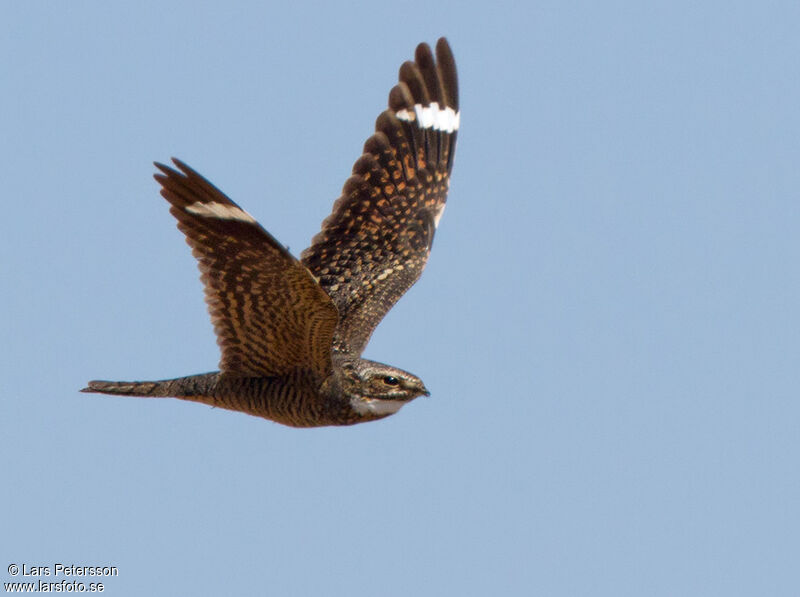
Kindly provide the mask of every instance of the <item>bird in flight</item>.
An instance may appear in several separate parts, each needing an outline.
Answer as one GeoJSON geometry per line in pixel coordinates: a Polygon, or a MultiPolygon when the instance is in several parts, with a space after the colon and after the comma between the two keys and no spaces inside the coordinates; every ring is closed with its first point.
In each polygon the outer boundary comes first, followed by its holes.
{"type": "Polygon", "coordinates": [[[156,163],[159,172],[154,176],[198,262],[210,315],[221,351],[220,371],[158,381],[131,382],[93,381],[82,392],[151,397],[173,397],[251,414],[294,427],[348,425],[385,418],[418,396],[430,394],[421,380],[409,372],[360,357],[375,327],[396,302],[419,279],[430,252],[435,231],[444,210],[460,117],[456,67],[449,45],[442,37],[433,51],[425,42],[416,47],[415,59],[401,65],[398,84],[389,93],[388,108],[378,116],[374,130],[322,229],[297,259],[245,211],[185,163],[173,158],[174,167],[156,163]]]}

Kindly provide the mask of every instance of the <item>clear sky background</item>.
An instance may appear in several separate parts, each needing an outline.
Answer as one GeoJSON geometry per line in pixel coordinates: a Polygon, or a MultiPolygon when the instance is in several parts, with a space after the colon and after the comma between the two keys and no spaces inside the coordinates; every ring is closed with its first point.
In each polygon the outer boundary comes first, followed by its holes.
{"type": "Polygon", "coordinates": [[[800,126],[800,5],[794,2],[265,3],[155,2],[4,2],[0,11],[0,179],[2,186],[0,365],[0,579],[10,581],[7,565],[116,565],[120,576],[105,580],[108,595],[300,595],[795,596],[800,594],[800,126]],[[398,68],[421,40],[431,42],[448,35],[460,70],[462,123],[448,207],[425,275],[380,325],[364,355],[415,372],[433,393],[384,421],[355,427],[303,430],[185,402],[78,394],[88,379],[156,379],[216,370],[218,353],[193,259],[153,181],[151,161],[179,156],[212,180],[298,255],[320,227],[384,105],[398,68]]]}

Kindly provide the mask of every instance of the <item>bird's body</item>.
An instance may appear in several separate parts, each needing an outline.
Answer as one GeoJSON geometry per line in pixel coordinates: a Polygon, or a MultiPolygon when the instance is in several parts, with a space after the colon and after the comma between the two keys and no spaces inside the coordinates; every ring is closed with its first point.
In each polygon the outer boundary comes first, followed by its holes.
{"type": "Polygon", "coordinates": [[[459,119],[456,67],[445,39],[438,40],[435,60],[427,44],[418,45],[414,62],[405,62],[389,98],[389,109],[382,113],[331,214],[298,261],[248,214],[190,167],[174,159],[177,170],[157,163],[160,173],[155,177],[199,263],[209,309],[222,354],[220,371],[168,380],[147,382],[93,381],[82,391],[121,395],[178,398],[251,414],[296,427],[346,425],[375,420],[392,414],[419,395],[429,395],[421,380],[408,372],[359,357],[376,325],[407,289],[417,281],[428,258],[434,234],[445,205],[459,119]]]}
{"type": "MultiPolygon", "coordinates": [[[[323,380],[301,368],[280,376],[252,376],[230,375],[214,372],[158,381],[128,382],[93,381],[84,391],[145,397],[174,397],[261,417],[294,427],[314,427],[332,425],[347,425],[380,419],[395,413],[407,402],[418,396],[428,394],[422,382],[412,375],[392,367],[364,359],[338,364],[333,373],[323,380]],[[398,384],[404,376],[411,386],[397,391],[397,396],[362,398],[347,390],[357,386],[342,379],[345,371],[360,366],[371,365],[380,376],[392,373],[398,384]]],[[[374,382],[381,385],[384,381],[379,376],[374,382]]]]}

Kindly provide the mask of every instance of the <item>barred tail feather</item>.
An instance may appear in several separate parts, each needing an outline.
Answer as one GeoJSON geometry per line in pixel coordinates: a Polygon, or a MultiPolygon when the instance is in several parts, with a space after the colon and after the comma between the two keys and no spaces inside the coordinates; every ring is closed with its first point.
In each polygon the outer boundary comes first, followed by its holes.
{"type": "Polygon", "coordinates": [[[114,395],[123,395],[147,397],[165,397],[173,395],[169,393],[171,383],[164,381],[130,382],[126,381],[110,381],[94,380],[89,382],[87,387],[82,389],[81,392],[90,393],[98,393],[114,395]]]}
{"type": "Polygon", "coordinates": [[[190,398],[213,395],[219,376],[219,372],[213,372],[166,380],[133,382],[129,381],[110,381],[94,380],[89,382],[87,387],[81,390],[82,392],[147,397],[167,397],[190,398]]]}

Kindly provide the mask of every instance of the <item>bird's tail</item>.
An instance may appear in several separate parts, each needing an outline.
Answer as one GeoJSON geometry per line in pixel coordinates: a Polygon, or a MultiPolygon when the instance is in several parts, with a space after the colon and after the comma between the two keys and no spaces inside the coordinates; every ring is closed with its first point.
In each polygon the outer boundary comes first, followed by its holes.
{"type": "Polygon", "coordinates": [[[81,392],[90,393],[100,393],[114,395],[122,395],[152,397],[164,397],[174,395],[169,393],[171,384],[167,381],[149,381],[141,382],[93,380],[89,382],[87,387],[82,389],[81,392]]]}
{"type": "Polygon", "coordinates": [[[82,389],[81,392],[148,397],[169,397],[190,398],[213,395],[219,376],[219,372],[213,372],[166,380],[154,381],[110,381],[94,380],[89,382],[87,387],[82,389]]]}

